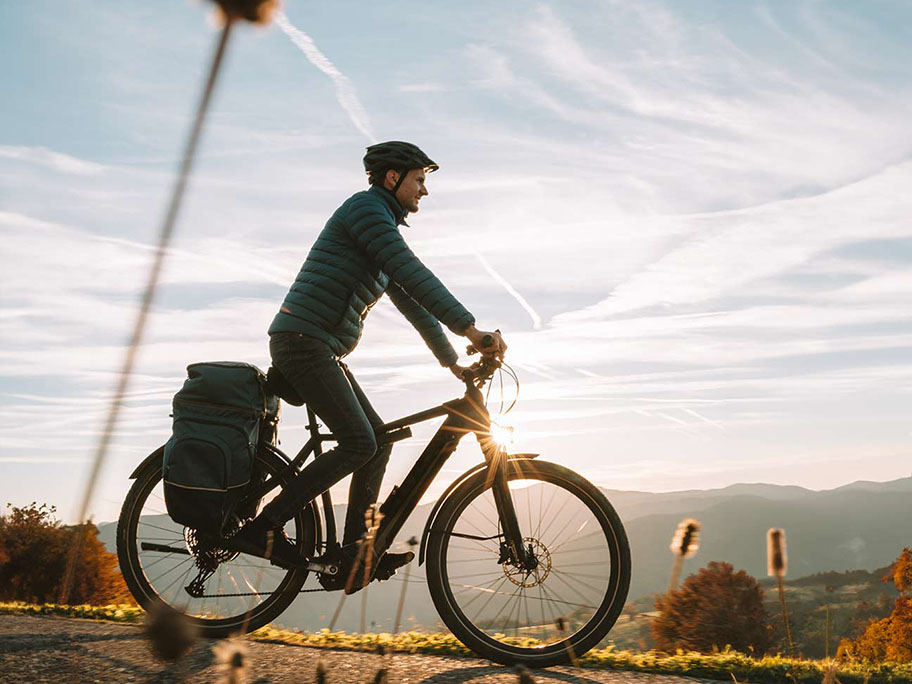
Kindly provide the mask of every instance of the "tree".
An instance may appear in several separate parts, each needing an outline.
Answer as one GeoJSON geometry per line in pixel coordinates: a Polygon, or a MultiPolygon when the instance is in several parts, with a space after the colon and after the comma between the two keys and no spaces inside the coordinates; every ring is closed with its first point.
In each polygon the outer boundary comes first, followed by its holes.
{"type": "Polygon", "coordinates": [[[887,581],[892,580],[902,596],[905,596],[906,592],[912,591],[912,548],[904,548],[897,560],[892,564],[891,569],[892,575],[885,578],[887,581]]]}
{"type": "Polygon", "coordinates": [[[708,566],[687,578],[680,589],[670,592],[656,601],[656,607],[661,613],[652,623],[652,634],[659,649],[670,652],[680,649],[707,652],[729,645],[739,651],[763,654],[770,645],[770,631],[767,612],[763,605],[763,592],[757,581],[743,570],[735,572],[731,563],[711,562],[708,566]]]}
{"type": "Polygon", "coordinates": [[[844,640],[840,645],[839,655],[850,655],[874,661],[912,662],[912,596],[905,596],[912,587],[912,548],[905,548],[891,568],[891,573],[883,579],[893,582],[900,592],[900,597],[895,601],[892,613],[884,618],[870,622],[862,635],[854,641],[844,640]]]}
{"type": "Polygon", "coordinates": [[[71,603],[101,604],[132,601],[118,568],[116,555],[108,552],[98,537],[98,529],[93,523],[87,523],[84,531],[78,526],[63,526],[54,516],[56,509],[45,504],[39,506],[35,502],[22,508],[10,505],[10,515],[0,515],[0,600],[22,600],[40,603],[57,601],[62,580],[76,535],[84,534],[75,563],[73,585],[69,599],[71,603]]]}

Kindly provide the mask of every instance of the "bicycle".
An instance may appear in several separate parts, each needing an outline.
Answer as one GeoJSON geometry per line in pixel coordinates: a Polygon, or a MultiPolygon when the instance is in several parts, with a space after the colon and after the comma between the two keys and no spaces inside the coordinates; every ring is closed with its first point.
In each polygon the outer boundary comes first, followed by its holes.
{"type": "MultiPolygon", "coordinates": [[[[510,454],[491,437],[492,420],[481,390],[502,367],[497,358],[485,357],[464,374],[465,396],[386,424],[377,432],[380,444],[411,438],[410,425],[440,417],[446,417],[400,485],[395,486],[379,508],[382,518],[372,537],[375,558],[387,550],[463,436],[473,433],[480,444],[485,461],[461,475],[446,489],[431,510],[422,535],[417,562],[427,564],[427,580],[432,600],[443,622],[461,642],[477,654],[496,662],[544,667],[572,661],[598,644],[614,625],[625,603],[631,572],[629,547],[622,523],[603,493],[580,475],[563,466],[537,459],[538,454],[510,454]]],[[[161,600],[190,616],[205,636],[219,638],[261,627],[278,617],[301,593],[325,590],[302,588],[311,573],[325,581],[340,570],[337,566],[313,563],[289,571],[269,564],[266,560],[203,544],[194,531],[174,524],[162,508],[161,447],[148,456],[129,477],[135,480],[124,502],[117,527],[117,550],[123,576],[132,594],[143,608],[161,600]]],[[[317,459],[332,435],[320,432],[315,414],[307,408],[309,439],[293,459],[265,439],[259,444],[255,463],[258,474],[238,508],[252,516],[267,495],[286,484],[312,454],[317,459]]],[[[285,529],[300,554],[308,558],[339,547],[331,497],[328,491],[296,513],[285,529]]]]}

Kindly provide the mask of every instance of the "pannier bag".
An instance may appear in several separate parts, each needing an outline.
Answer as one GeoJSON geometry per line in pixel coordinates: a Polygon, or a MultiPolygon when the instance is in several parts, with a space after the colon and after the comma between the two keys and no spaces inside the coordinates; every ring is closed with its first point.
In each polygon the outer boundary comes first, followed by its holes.
{"type": "Polygon", "coordinates": [[[173,434],[164,447],[163,474],[165,502],[168,513],[175,522],[209,534],[221,534],[225,522],[243,497],[246,485],[258,475],[252,469],[259,439],[274,440],[279,400],[266,388],[266,375],[253,365],[239,362],[210,362],[192,364],[187,368],[188,378],[173,399],[173,434]]]}

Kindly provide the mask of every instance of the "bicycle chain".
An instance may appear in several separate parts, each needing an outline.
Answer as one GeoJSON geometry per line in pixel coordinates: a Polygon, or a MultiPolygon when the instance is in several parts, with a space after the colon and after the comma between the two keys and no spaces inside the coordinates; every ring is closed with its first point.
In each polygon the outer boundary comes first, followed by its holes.
{"type": "Polygon", "coordinates": [[[219,594],[204,594],[196,598],[226,598],[252,596],[266,596],[278,593],[304,593],[325,592],[326,590],[322,588],[318,589],[302,589],[296,592],[291,592],[287,591],[283,592],[251,592],[241,593],[219,594]]]}

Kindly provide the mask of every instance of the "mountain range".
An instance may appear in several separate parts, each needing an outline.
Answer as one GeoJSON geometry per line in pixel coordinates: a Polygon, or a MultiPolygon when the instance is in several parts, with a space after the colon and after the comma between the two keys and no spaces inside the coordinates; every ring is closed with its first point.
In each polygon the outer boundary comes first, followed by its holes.
{"type": "MultiPolygon", "coordinates": [[[[629,599],[666,590],[673,560],[669,544],[679,521],[687,516],[701,521],[698,553],[684,562],[684,576],[713,561],[726,561],[760,579],[766,576],[766,532],[771,526],[786,530],[789,577],[794,578],[825,571],[874,570],[892,562],[904,547],[912,545],[912,477],[886,482],[860,481],[831,490],[815,491],[799,487],[764,484],[737,484],[719,489],[656,493],[602,489],[624,522],[631,549],[633,568],[629,599]]],[[[327,627],[342,594],[303,594],[276,623],[308,631],[327,627]]],[[[370,585],[366,611],[366,627],[382,631],[390,631],[403,585],[403,570],[392,581],[370,585]]],[[[410,570],[403,621],[406,628],[439,626],[439,619],[428,594],[423,569],[415,563],[410,570]]],[[[349,631],[361,628],[361,598],[357,595],[346,600],[335,627],[349,631]]],[[[430,504],[417,508],[399,535],[401,541],[420,534],[431,508],[430,504]]],[[[114,523],[99,524],[100,538],[114,552],[114,523]]],[[[345,505],[335,507],[336,521],[344,521],[345,505]]]]}

